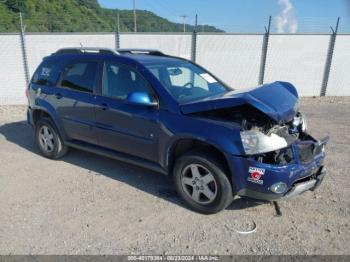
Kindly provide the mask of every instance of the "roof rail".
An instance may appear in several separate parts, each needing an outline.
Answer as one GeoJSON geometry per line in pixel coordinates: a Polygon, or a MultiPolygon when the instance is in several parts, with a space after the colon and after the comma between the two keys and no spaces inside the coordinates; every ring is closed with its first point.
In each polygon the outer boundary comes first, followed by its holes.
{"type": "Polygon", "coordinates": [[[88,53],[92,53],[109,54],[119,54],[119,53],[112,49],[108,48],[104,48],[88,47],[71,47],[67,48],[62,48],[56,51],[54,54],[71,54],[88,53]]]}
{"type": "Polygon", "coordinates": [[[117,49],[117,52],[120,54],[146,54],[151,55],[164,56],[166,55],[162,52],[158,50],[154,49],[147,49],[129,48],[124,48],[122,49],[117,49]]]}

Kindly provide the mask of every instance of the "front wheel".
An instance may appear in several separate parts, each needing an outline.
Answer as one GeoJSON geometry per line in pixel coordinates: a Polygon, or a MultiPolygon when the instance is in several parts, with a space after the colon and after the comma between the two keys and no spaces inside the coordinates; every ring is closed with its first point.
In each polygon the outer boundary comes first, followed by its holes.
{"type": "Polygon", "coordinates": [[[192,209],[203,214],[211,214],[216,213],[226,208],[232,201],[233,197],[232,188],[229,180],[225,173],[225,169],[220,161],[210,154],[198,151],[192,151],[180,157],[176,162],[174,168],[174,180],[177,191],[179,194],[192,209]]]}
{"type": "Polygon", "coordinates": [[[62,140],[55,126],[50,119],[46,118],[42,118],[36,123],[35,130],[35,136],[36,142],[42,154],[46,157],[51,159],[55,159],[59,158],[63,156],[67,153],[68,148],[64,145],[62,140]]]}

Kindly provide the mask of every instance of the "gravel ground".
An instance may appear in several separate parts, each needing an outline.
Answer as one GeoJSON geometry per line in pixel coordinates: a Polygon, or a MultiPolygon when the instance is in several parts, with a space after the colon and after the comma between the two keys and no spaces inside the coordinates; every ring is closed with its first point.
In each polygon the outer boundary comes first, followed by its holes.
{"type": "Polygon", "coordinates": [[[294,199],[280,202],[282,216],[278,218],[272,204],[260,204],[244,199],[236,199],[228,209],[218,214],[207,216],[195,213],[186,208],[176,194],[169,179],[164,176],[126,164],[77,150],[73,150],[65,157],[58,161],[51,161],[41,157],[33,142],[33,132],[25,122],[25,106],[0,106],[0,254],[184,254],[349,254],[350,230],[349,222],[350,206],[350,169],[348,165],[350,161],[350,98],[309,98],[302,100],[301,105],[308,118],[309,130],[317,137],[331,135],[326,163],[328,175],[320,188],[315,192],[308,192],[294,199]],[[239,235],[234,229],[245,229],[254,221],[257,226],[257,232],[247,235],[239,235]]]}

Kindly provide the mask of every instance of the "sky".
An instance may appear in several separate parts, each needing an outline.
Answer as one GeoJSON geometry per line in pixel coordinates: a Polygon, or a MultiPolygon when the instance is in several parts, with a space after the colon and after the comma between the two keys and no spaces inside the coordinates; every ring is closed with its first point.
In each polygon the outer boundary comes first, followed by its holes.
{"type": "MultiPolygon", "coordinates": [[[[350,0],[136,0],[136,9],[149,10],[171,21],[182,23],[183,19],[179,16],[186,15],[186,23],[193,25],[195,14],[198,14],[198,24],[210,24],[228,32],[249,33],[260,33],[265,31],[264,27],[268,25],[268,18],[271,14],[272,18],[271,32],[284,33],[330,33],[330,26],[335,27],[337,17],[341,16],[339,32],[350,33],[350,0]]],[[[132,9],[132,0],[98,0],[101,6],[107,8],[132,9]]]]}

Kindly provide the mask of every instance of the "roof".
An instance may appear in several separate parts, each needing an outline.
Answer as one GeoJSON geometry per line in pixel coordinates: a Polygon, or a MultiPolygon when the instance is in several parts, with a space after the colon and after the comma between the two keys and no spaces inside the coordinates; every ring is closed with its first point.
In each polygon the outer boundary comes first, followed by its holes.
{"type": "Polygon", "coordinates": [[[152,49],[121,49],[115,50],[108,48],[83,47],[71,47],[69,48],[62,48],[57,51],[52,55],[68,55],[81,56],[79,55],[87,56],[91,55],[116,56],[126,57],[130,59],[134,60],[142,64],[146,64],[169,63],[174,64],[174,62],[180,62],[186,60],[181,58],[171,56],[164,54],[160,51],[152,49]]]}
{"type": "Polygon", "coordinates": [[[170,62],[171,63],[185,61],[181,58],[180,58],[169,56],[150,55],[144,54],[123,54],[122,56],[130,58],[139,62],[139,63],[146,64],[168,63],[170,62]]]}

